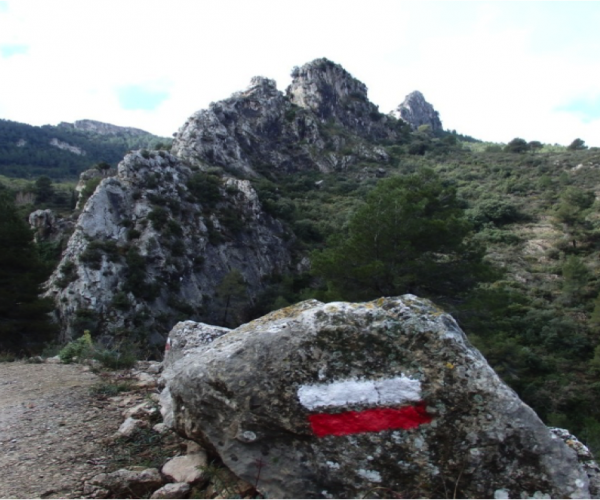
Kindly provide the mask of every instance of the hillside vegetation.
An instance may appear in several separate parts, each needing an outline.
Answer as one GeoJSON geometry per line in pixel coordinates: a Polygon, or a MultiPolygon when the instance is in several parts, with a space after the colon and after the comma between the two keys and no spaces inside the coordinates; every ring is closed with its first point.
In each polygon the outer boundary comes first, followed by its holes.
{"type": "MultiPolygon", "coordinates": [[[[471,242],[484,247],[487,261],[495,267],[496,277],[470,290],[456,288],[452,294],[425,287],[395,289],[399,293],[414,291],[443,305],[455,315],[476,346],[480,348],[494,368],[547,423],[577,430],[581,438],[598,450],[600,445],[600,409],[598,405],[600,362],[600,286],[599,277],[600,223],[597,198],[600,187],[600,150],[551,146],[514,151],[507,145],[462,142],[450,134],[440,138],[428,137],[426,150],[419,154],[408,153],[416,141],[423,140],[414,132],[410,144],[386,147],[392,158],[384,175],[403,177],[423,170],[437,176],[444,185],[455,190],[457,200],[472,228],[471,242]]],[[[326,280],[336,273],[323,261],[321,249],[339,248],[339,239],[346,242],[354,214],[360,214],[368,193],[379,182],[380,166],[364,163],[342,173],[329,174],[299,173],[291,177],[255,181],[264,203],[275,214],[285,219],[299,239],[299,246],[312,250],[319,263],[312,275],[283,277],[266,291],[269,304],[262,312],[313,296],[323,300],[375,298],[378,294],[360,282],[344,281],[342,286],[326,280]]],[[[351,262],[340,257],[340,275],[349,276],[351,262]]],[[[434,272],[429,279],[436,283],[434,272]]]]}
{"type": "MultiPolygon", "coordinates": [[[[126,241],[98,240],[90,243],[80,234],[81,255],[72,254],[70,273],[78,266],[85,272],[113,269],[126,274],[114,277],[119,286],[132,285],[113,299],[111,314],[130,308],[135,328],[147,333],[158,305],[164,304],[158,340],[182,314],[231,326],[304,299],[337,300],[369,300],[384,295],[415,294],[431,299],[451,312],[498,373],[549,424],[568,428],[600,452],[600,260],[600,150],[575,139],[567,148],[516,138],[506,145],[486,143],[452,132],[432,132],[428,126],[412,127],[393,116],[381,114],[366,98],[366,87],[329,61],[319,60],[294,71],[295,80],[286,95],[277,91],[273,81],[257,78],[249,89],[192,116],[176,140],[172,153],[143,151],[127,160],[139,170],[143,183],[123,195],[121,226],[128,228],[126,241]],[[209,266],[203,256],[224,257],[226,249],[252,249],[253,255],[262,255],[263,226],[249,244],[249,221],[261,221],[275,229],[271,249],[282,233],[293,264],[264,278],[258,265],[255,282],[249,284],[246,257],[209,266]],[[184,302],[180,284],[195,279],[206,299],[219,302],[219,309],[184,302]],[[153,256],[142,247],[141,233],[155,231],[153,256]],[[149,216],[130,218],[127,206],[138,206],[142,199],[149,216]],[[314,80],[325,89],[312,95],[297,88],[311,89],[314,80]],[[146,281],[150,267],[159,279],[150,286],[146,281]],[[248,182],[257,193],[260,207],[254,207],[248,182]],[[206,249],[201,258],[189,258],[199,248],[206,249]],[[345,84],[328,87],[335,78],[345,84]],[[212,293],[203,288],[211,280],[212,293]]],[[[52,147],[55,158],[32,148],[32,157],[0,172],[31,179],[41,175],[74,180],[81,167],[60,158],[67,152],[52,147]]],[[[49,183],[37,181],[35,196],[17,203],[23,213],[48,204],[42,194],[49,183]]],[[[64,271],[63,282],[54,282],[58,297],[77,278],[64,271]]],[[[7,142],[5,159],[18,149],[18,133],[7,142]]],[[[18,198],[21,188],[13,185],[11,195],[18,198]]],[[[120,336],[139,334],[123,327],[120,336]]],[[[0,339],[2,350],[15,343],[0,339]]]]}
{"type": "Polygon", "coordinates": [[[100,162],[105,162],[115,167],[127,150],[150,147],[156,147],[170,141],[145,132],[130,133],[128,128],[112,126],[114,133],[108,133],[104,131],[74,128],[71,123],[57,126],[45,125],[41,127],[0,119],[0,175],[11,177],[34,179],[40,176],[47,176],[55,180],[75,180],[81,172],[100,162]]]}

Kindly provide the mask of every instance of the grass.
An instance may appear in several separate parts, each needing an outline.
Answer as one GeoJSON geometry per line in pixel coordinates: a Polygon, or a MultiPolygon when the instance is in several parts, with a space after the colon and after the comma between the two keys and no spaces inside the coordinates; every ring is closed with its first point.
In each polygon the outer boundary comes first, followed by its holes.
{"type": "Polygon", "coordinates": [[[131,391],[133,387],[131,382],[127,380],[120,381],[116,380],[104,380],[90,387],[89,392],[92,396],[99,396],[110,397],[115,396],[123,392],[127,392],[131,391]]]}
{"type": "Polygon", "coordinates": [[[153,467],[160,469],[166,462],[176,454],[180,446],[172,434],[159,434],[151,428],[142,428],[137,430],[129,437],[122,437],[115,440],[107,446],[106,455],[111,457],[110,464],[110,468],[114,470],[136,466],[153,467]]]}
{"type": "Polygon", "coordinates": [[[14,353],[7,351],[4,351],[0,352],[0,363],[13,362],[18,360],[18,356],[14,353]]]}

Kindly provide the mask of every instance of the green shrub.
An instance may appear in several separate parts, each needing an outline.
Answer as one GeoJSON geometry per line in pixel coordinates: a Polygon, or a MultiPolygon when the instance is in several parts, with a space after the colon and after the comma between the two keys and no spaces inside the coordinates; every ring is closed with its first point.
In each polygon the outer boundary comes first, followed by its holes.
{"type": "Polygon", "coordinates": [[[169,219],[169,211],[164,208],[159,206],[154,208],[148,215],[148,219],[152,222],[154,228],[160,231],[165,225],[169,219]]]}
{"type": "Polygon", "coordinates": [[[113,297],[112,302],[112,306],[118,309],[126,311],[126,310],[130,309],[131,305],[131,301],[129,299],[127,295],[124,291],[118,291],[113,297]]]}
{"type": "Polygon", "coordinates": [[[96,347],[93,352],[93,358],[99,362],[105,367],[113,370],[131,368],[137,363],[137,357],[132,346],[127,345],[123,345],[113,349],[102,348],[96,347]]]}
{"type": "Polygon", "coordinates": [[[132,388],[132,384],[128,381],[109,381],[100,382],[90,387],[89,393],[94,396],[106,396],[108,397],[115,396],[122,392],[129,392],[132,388]]]}
{"type": "Polygon", "coordinates": [[[77,277],[76,265],[72,261],[68,260],[61,266],[60,271],[62,275],[56,282],[56,285],[61,288],[65,288],[69,284],[74,281],[77,277]]]}
{"type": "Polygon", "coordinates": [[[61,350],[58,355],[61,361],[68,364],[76,360],[80,361],[85,359],[89,359],[92,353],[93,348],[93,344],[90,331],[86,330],[82,336],[66,345],[61,350]]]}
{"type": "Polygon", "coordinates": [[[88,244],[84,252],[80,255],[79,260],[87,265],[91,268],[97,270],[101,269],[103,255],[106,255],[108,260],[112,262],[118,261],[119,257],[119,249],[115,241],[109,240],[104,241],[100,240],[94,240],[88,244]]]}
{"type": "Polygon", "coordinates": [[[88,180],[83,188],[80,193],[80,206],[83,206],[90,197],[94,192],[101,181],[103,179],[99,177],[95,177],[88,180]]]}
{"type": "Polygon", "coordinates": [[[190,192],[197,201],[207,208],[213,208],[221,199],[221,194],[220,189],[221,181],[219,177],[202,172],[198,172],[193,174],[187,183],[187,187],[190,192]]]}

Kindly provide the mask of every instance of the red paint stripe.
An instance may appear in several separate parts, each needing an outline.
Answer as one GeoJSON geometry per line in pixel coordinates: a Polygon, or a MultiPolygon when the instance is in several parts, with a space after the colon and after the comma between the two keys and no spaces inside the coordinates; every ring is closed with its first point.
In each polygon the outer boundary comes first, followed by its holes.
{"type": "Polygon", "coordinates": [[[420,425],[430,423],[432,418],[426,411],[426,406],[423,401],[413,406],[407,406],[400,408],[382,408],[359,411],[352,411],[336,414],[313,414],[308,417],[314,433],[320,437],[328,435],[340,436],[359,433],[374,432],[397,429],[409,429],[416,428],[420,425]]]}

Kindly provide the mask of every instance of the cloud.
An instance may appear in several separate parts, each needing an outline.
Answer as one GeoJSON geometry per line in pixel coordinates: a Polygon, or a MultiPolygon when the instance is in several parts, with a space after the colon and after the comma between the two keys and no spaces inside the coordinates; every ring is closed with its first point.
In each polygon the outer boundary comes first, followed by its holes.
{"type": "Polygon", "coordinates": [[[0,45],[0,56],[4,58],[8,58],[16,55],[23,54],[27,54],[28,50],[29,50],[29,46],[25,45],[0,45]]]}
{"type": "Polygon", "coordinates": [[[0,80],[0,108],[3,118],[39,125],[88,118],[141,128],[162,135],[171,135],[192,113],[245,88],[253,76],[262,75],[276,80],[281,91],[290,83],[290,69],[322,56],[337,62],[369,87],[369,97],[385,113],[397,107],[409,92],[419,89],[440,113],[444,127],[487,140],[507,142],[518,135],[530,140],[568,144],[575,136],[598,145],[598,128],[584,110],[568,111],[564,106],[577,103],[576,96],[600,96],[600,62],[596,55],[600,49],[600,10],[595,2],[421,2],[385,0],[306,0],[290,9],[281,9],[281,0],[222,0],[215,2],[172,0],[168,5],[158,0],[14,1],[0,2],[0,47],[28,47],[26,53],[0,59],[0,74],[11,76],[0,80]]]}
{"type": "Polygon", "coordinates": [[[589,96],[576,98],[564,104],[557,107],[556,111],[569,113],[579,118],[585,123],[590,123],[597,120],[600,120],[600,95],[590,97],[589,96]]]}
{"type": "Polygon", "coordinates": [[[169,97],[169,93],[167,91],[159,90],[153,90],[148,88],[143,85],[129,85],[117,89],[118,101],[123,110],[143,110],[150,111],[155,109],[169,97]]]}

